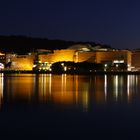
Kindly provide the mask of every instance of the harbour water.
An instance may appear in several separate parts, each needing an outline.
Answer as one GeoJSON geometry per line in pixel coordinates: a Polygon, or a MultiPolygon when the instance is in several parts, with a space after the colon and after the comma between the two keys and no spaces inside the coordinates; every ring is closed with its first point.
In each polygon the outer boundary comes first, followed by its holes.
{"type": "Polygon", "coordinates": [[[60,75],[46,74],[1,74],[0,77],[0,137],[5,139],[14,138],[44,138],[49,140],[56,139],[126,139],[134,139],[138,138],[139,134],[140,126],[140,75],[70,75],[64,74],[60,75]]]}

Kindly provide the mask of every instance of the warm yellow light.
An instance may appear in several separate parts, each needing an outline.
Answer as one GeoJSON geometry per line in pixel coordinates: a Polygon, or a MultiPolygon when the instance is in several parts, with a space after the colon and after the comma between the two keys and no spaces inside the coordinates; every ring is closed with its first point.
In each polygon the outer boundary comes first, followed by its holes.
{"type": "Polygon", "coordinates": [[[64,70],[65,71],[67,71],[67,67],[65,65],[64,70]]]}

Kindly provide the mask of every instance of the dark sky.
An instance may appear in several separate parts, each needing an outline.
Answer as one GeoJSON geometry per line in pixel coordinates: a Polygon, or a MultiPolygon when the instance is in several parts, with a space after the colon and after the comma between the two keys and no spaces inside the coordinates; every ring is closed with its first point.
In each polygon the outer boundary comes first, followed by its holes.
{"type": "Polygon", "coordinates": [[[36,37],[45,37],[51,39],[61,39],[75,41],[92,41],[98,43],[111,45],[112,47],[124,49],[125,48],[140,48],[140,0],[0,0],[0,35],[24,35],[36,37]]]}

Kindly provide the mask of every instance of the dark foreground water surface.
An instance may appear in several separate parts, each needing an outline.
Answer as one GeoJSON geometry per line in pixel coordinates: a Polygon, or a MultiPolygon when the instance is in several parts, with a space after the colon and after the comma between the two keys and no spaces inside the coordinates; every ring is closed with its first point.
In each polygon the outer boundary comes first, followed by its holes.
{"type": "Polygon", "coordinates": [[[0,77],[0,139],[36,139],[34,138],[51,140],[54,139],[58,140],[65,139],[77,140],[84,139],[86,140],[91,139],[110,139],[114,140],[115,139],[119,140],[123,139],[132,139],[132,140],[140,138],[140,75],[93,75],[89,76],[85,75],[68,75],[64,74],[62,75],[40,74],[11,74],[7,75],[1,74],[0,77]]]}

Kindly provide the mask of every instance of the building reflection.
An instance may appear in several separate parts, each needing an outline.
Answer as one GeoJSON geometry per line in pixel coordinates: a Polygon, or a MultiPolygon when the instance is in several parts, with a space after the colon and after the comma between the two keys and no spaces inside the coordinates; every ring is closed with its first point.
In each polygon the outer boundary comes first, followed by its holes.
{"type": "MultiPolygon", "coordinates": [[[[88,92],[89,87],[88,82],[84,82],[85,79],[83,77],[67,75],[66,74],[58,75],[53,75],[49,74],[45,75],[43,73],[38,79],[38,85],[37,89],[39,94],[39,101],[46,103],[50,103],[49,102],[59,105],[78,105],[83,106],[83,109],[86,110],[88,109],[88,100],[89,90],[88,92]]],[[[89,81],[89,78],[88,79],[89,81]]]]}
{"type": "Polygon", "coordinates": [[[0,76],[0,109],[1,109],[3,101],[3,90],[4,84],[3,80],[4,76],[3,78],[3,73],[1,73],[0,76]]]}
{"type": "Polygon", "coordinates": [[[138,95],[138,86],[139,88],[138,83],[138,75],[113,75],[109,76],[105,75],[104,78],[104,87],[105,101],[109,102],[110,101],[114,101],[118,102],[123,101],[123,102],[125,101],[129,102],[132,101],[133,95],[134,93],[137,97],[138,95]]]}
{"type": "Polygon", "coordinates": [[[34,95],[33,91],[34,85],[33,87],[34,83],[34,75],[30,74],[12,74],[8,75],[4,75],[4,91],[3,89],[4,93],[4,101],[7,102],[12,102],[16,101],[23,102],[28,102],[33,99],[32,98],[34,95]]]}
{"type": "Polygon", "coordinates": [[[127,92],[128,102],[131,102],[133,97],[133,95],[138,93],[138,86],[139,88],[138,81],[138,76],[136,75],[128,75],[127,78],[127,92]]]}
{"type": "Polygon", "coordinates": [[[0,80],[0,106],[3,101],[12,103],[16,102],[21,103],[21,102],[33,104],[53,104],[54,106],[69,107],[76,107],[80,108],[84,111],[88,111],[91,106],[95,104],[105,104],[110,102],[115,103],[123,102],[130,103],[134,98],[138,98],[140,96],[138,91],[140,90],[140,86],[139,85],[140,81],[140,77],[137,75],[94,75],[90,76],[84,75],[70,75],[64,74],[60,75],[44,74],[38,74],[34,75],[30,74],[24,75],[19,74],[4,76],[1,73],[0,80]]]}
{"type": "Polygon", "coordinates": [[[100,103],[104,103],[106,101],[107,91],[107,77],[104,77],[103,75],[100,75],[93,77],[92,84],[93,82],[92,86],[93,84],[92,88],[96,89],[92,92],[94,92],[93,95],[94,95],[93,98],[93,102],[100,103]]]}
{"type": "Polygon", "coordinates": [[[107,79],[107,75],[105,73],[104,78],[104,90],[105,98],[105,102],[107,99],[107,90],[108,86],[107,79]]]}

